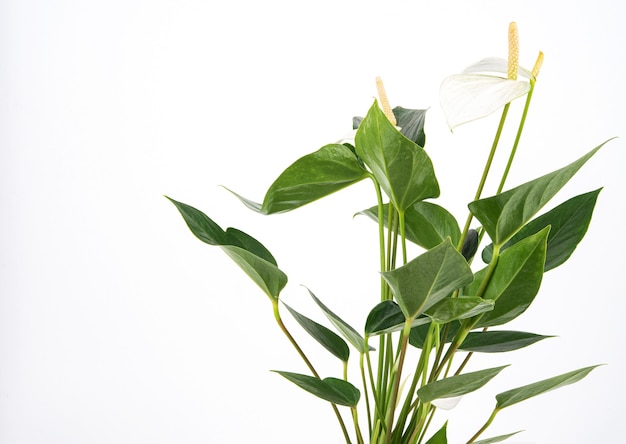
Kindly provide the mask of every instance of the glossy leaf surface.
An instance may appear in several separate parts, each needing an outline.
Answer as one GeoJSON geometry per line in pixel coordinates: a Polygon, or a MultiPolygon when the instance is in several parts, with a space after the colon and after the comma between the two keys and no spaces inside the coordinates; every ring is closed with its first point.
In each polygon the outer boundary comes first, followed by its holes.
{"type": "MultiPolygon", "coordinates": [[[[404,328],[405,320],[404,314],[396,302],[392,301],[383,301],[376,305],[369,314],[366,321],[365,332],[367,336],[371,336],[400,331],[404,328]]],[[[412,321],[412,327],[430,323],[430,318],[426,317],[418,317],[412,321]]]]}
{"type": "Polygon", "coordinates": [[[495,196],[475,201],[469,204],[470,210],[482,224],[494,244],[501,246],[524,226],[577,172],[604,144],[601,144],[574,162],[560,169],[495,196]]]}
{"type": "MultiPolygon", "coordinates": [[[[546,250],[546,240],[550,228],[545,229],[525,239],[502,253],[499,258],[497,266],[482,297],[486,299],[491,299],[496,302],[493,310],[483,315],[476,327],[483,327],[499,325],[506,323],[523,313],[530,305],[538,292],[542,281],[546,250]]],[[[486,268],[477,273],[474,282],[466,289],[466,294],[475,294],[486,273],[486,268]]]]}
{"type": "Polygon", "coordinates": [[[167,198],[176,206],[189,228],[196,237],[209,245],[220,246],[237,265],[272,299],[278,299],[280,293],[287,282],[287,276],[278,268],[275,260],[269,251],[257,240],[240,230],[230,228],[225,231],[205,214],[195,208],[183,203],[167,198]]]}
{"type": "MultiPolygon", "coordinates": [[[[520,231],[504,244],[503,250],[548,226],[552,227],[547,239],[547,250],[544,271],[550,270],[564,263],[571,255],[586,233],[590,222],[600,189],[572,198],[526,224],[520,231]]],[[[493,243],[483,249],[482,258],[486,263],[490,262],[493,250],[493,243]]]]}
{"type": "Polygon", "coordinates": [[[312,320],[293,309],[283,302],[283,304],[294,318],[298,322],[302,328],[321,344],[325,348],[340,360],[347,362],[349,358],[350,351],[349,348],[343,339],[335,333],[326,327],[312,320]]]}
{"type": "Polygon", "coordinates": [[[513,351],[535,343],[541,340],[553,337],[530,333],[514,331],[496,331],[490,330],[482,332],[470,332],[461,345],[459,349],[471,352],[494,353],[513,351]]]}
{"type": "Polygon", "coordinates": [[[359,126],[355,138],[357,154],[369,168],[383,190],[389,197],[396,208],[403,212],[412,204],[418,201],[439,196],[439,187],[430,158],[422,148],[399,132],[379,108],[378,103],[374,102],[368,113],[359,126]]]}
{"type": "Polygon", "coordinates": [[[409,262],[405,265],[394,270],[382,273],[383,278],[387,281],[406,319],[414,318],[447,296],[452,292],[472,281],[473,275],[466,261],[452,245],[448,239],[436,247],[431,249],[409,262]]]}
{"type": "MultiPolygon", "coordinates": [[[[405,233],[406,239],[426,249],[432,248],[438,245],[449,237],[454,245],[458,244],[461,234],[458,224],[454,216],[441,206],[428,202],[420,201],[410,206],[405,213],[405,233]]],[[[375,206],[359,213],[367,216],[377,222],[378,220],[378,208],[375,206]]],[[[383,209],[384,219],[384,225],[388,228],[388,204],[385,204],[383,209]]]]}
{"type": "MultiPolygon", "coordinates": [[[[355,347],[359,353],[365,353],[366,350],[364,338],[352,327],[333,312],[316,297],[311,291],[307,289],[310,295],[330,321],[344,337],[347,341],[355,347]]],[[[375,349],[369,347],[370,351],[375,349]]]]}
{"type": "Polygon", "coordinates": [[[428,444],[447,444],[447,422],[425,443],[428,444]]]}
{"type": "Polygon", "coordinates": [[[580,381],[598,366],[597,365],[583,368],[557,376],[524,386],[513,389],[496,395],[497,404],[496,409],[502,409],[536,396],[561,387],[580,381]]]}
{"type": "Polygon", "coordinates": [[[467,297],[445,298],[426,311],[426,314],[435,322],[442,324],[457,320],[469,318],[477,315],[483,313],[493,310],[494,306],[494,301],[477,297],[467,297]]]}
{"type": "Polygon", "coordinates": [[[450,377],[432,382],[421,387],[417,392],[419,398],[424,402],[432,402],[434,399],[456,397],[472,392],[482,387],[507,366],[502,366],[494,368],[477,371],[450,377]]]}
{"type": "MultiPolygon", "coordinates": [[[[392,111],[396,119],[397,126],[400,128],[400,132],[407,138],[423,148],[425,145],[425,134],[424,129],[426,110],[422,109],[410,109],[397,106],[392,111]]],[[[361,117],[353,117],[353,129],[357,130],[364,118],[361,117]]]]}
{"type": "MultiPolygon", "coordinates": [[[[409,337],[409,343],[413,346],[422,349],[430,326],[430,321],[429,323],[412,328],[409,337]]],[[[445,326],[449,328],[444,339],[445,328],[443,326],[440,330],[440,343],[449,343],[454,337],[460,329],[460,321],[453,321],[445,326]]],[[[430,320],[426,315],[424,318],[430,320]]]]}
{"type": "Polygon", "coordinates": [[[274,370],[279,374],[306,391],[322,399],[338,405],[353,407],[357,405],[360,398],[360,393],[358,389],[348,382],[337,378],[331,378],[319,379],[311,376],[289,372],[274,370]]]}

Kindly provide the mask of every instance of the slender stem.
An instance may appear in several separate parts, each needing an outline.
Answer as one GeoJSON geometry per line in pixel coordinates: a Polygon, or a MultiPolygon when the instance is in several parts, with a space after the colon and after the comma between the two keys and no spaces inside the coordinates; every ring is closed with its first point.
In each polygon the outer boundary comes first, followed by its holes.
{"type": "MultiPolygon", "coordinates": [[[[361,376],[362,383],[364,391],[364,396],[366,405],[366,409],[368,424],[369,436],[371,439],[372,427],[372,420],[371,411],[367,381],[365,373],[364,362],[365,353],[360,353],[360,359],[359,364],[361,376]]],[[[368,348],[366,341],[365,347],[368,348]]]]}
{"type": "MultiPolygon", "coordinates": [[[[484,187],[499,141],[510,106],[508,102],[504,107],[499,124],[492,145],[488,158],[486,163],[475,195],[474,200],[479,200],[482,194],[484,187]]],[[[473,219],[473,214],[469,212],[457,249],[460,251],[463,245],[473,219]]]]}
{"type": "MultiPolygon", "coordinates": [[[[272,299],[272,303],[275,320],[285,335],[301,357],[315,378],[321,379],[318,373],[303,351],[285,326],[280,315],[278,300],[276,299],[272,299]]],[[[331,403],[331,405],[342,430],[346,443],[351,444],[351,440],[344,422],[338,409],[335,403],[331,403]]]]}
{"type": "Polygon", "coordinates": [[[364,444],[364,440],[362,435],[358,421],[358,412],[356,408],[357,407],[351,407],[352,414],[354,426],[355,426],[355,431],[357,438],[357,443],[360,444],[364,444]]]}
{"type": "Polygon", "coordinates": [[[395,377],[393,381],[393,386],[389,406],[389,410],[387,416],[388,431],[386,437],[386,444],[390,444],[393,433],[393,425],[396,401],[397,401],[398,394],[402,371],[407,348],[410,330],[411,329],[412,319],[407,319],[403,328],[401,341],[402,339],[400,354],[397,366],[395,377]]]}
{"type": "Polygon", "coordinates": [[[530,89],[527,95],[526,101],[516,136],[510,155],[498,188],[496,194],[500,194],[502,191],[515,156],[517,150],[528,112],[534,89],[535,82],[531,80],[530,85],[530,89]]]}
{"type": "Polygon", "coordinates": [[[470,439],[467,443],[467,444],[471,444],[472,443],[490,426],[499,410],[499,409],[495,408],[492,413],[488,420],[486,422],[470,439]]]}

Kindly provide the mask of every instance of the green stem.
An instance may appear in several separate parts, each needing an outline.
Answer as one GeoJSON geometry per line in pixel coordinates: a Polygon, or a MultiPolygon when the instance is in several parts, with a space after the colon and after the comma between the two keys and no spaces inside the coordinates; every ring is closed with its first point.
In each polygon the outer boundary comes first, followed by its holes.
{"type": "MultiPolygon", "coordinates": [[[[479,200],[481,196],[495,154],[510,106],[508,102],[504,107],[499,124],[492,145],[484,170],[475,195],[474,200],[479,200]]],[[[457,249],[460,251],[463,245],[473,219],[473,214],[469,212],[457,249]]]]}
{"type": "MultiPolygon", "coordinates": [[[[308,358],[285,326],[280,315],[279,308],[278,299],[272,299],[272,303],[275,320],[285,335],[296,350],[307,366],[315,378],[321,379],[319,375],[308,358]]],[[[331,403],[331,405],[342,430],[346,443],[351,444],[351,441],[347,429],[336,404],[331,403]]]]}
{"type": "Polygon", "coordinates": [[[395,409],[398,396],[399,388],[404,361],[408,344],[409,334],[411,329],[412,319],[407,319],[405,322],[404,328],[402,332],[402,340],[400,353],[397,366],[395,370],[395,376],[393,379],[393,386],[389,406],[389,410],[387,414],[387,418],[388,430],[386,436],[386,444],[390,444],[393,433],[393,425],[395,409]]]}
{"type": "Polygon", "coordinates": [[[360,444],[364,444],[364,440],[362,435],[358,421],[358,413],[356,407],[351,407],[352,414],[354,426],[355,426],[355,431],[357,438],[357,443],[360,444]]]}
{"type": "Polygon", "coordinates": [[[516,136],[510,155],[498,188],[496,194],[500,194],[502,191],[515,156],[517,150],[528,112],[534,89],[535,82],[531,80],[530,85],[530,89],[527,95],[526,101],[516,136]]]}
{"type": "MultiPolygon", "coordinates": [[[[366,405],[366,409],[368,424],[369,435],[371,440],[372,426],[372,420],[371,411],[367,381],[365,373],[365,366],[364,361],[365,353],[360,353],[360,359],[359,364],[361,376],[362,383],[364,391],[364,396],[366,405]]],[[[367,338],[365,344],[366,350],[368,347],[367,338]]]]}
{"type": "Polygon", "coordinates": [[[499,410],[499,409],[495,408],[492,413],[488,420],[486,422],[475,434],[467,443],[467,444],[471,444],[472,443],[490,426],[499,410]]]}

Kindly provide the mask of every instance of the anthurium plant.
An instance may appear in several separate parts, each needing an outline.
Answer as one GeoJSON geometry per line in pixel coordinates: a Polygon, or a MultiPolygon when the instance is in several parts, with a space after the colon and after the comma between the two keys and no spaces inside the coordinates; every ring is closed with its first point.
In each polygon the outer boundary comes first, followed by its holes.
{"type": "MultiPolygon", "coordinates": [[[[425,145],[425,110],[390,108],[381,80],[377,79],[379,100],[375,100],[364,118],[353,118],[353,137],[326,145],[290,164],[269,187],[261,204],[238,196],[249,209],[265,215],[291,211],[366,179],[373,183],[373,207],[353,210],[371,218],[378,226],[380,277],[380,299],[366,302],[372,307],[362,326],[350,326],[315,294],[312,285],[306,289],[326,320],[327,327],[282,302],[281,293],[289,281],[272,254],[254,237],[236,228],[223,229],[212,218],[193,207],[170,198],[195,236],[207,244],[220,247],[267,295],[276,323],[308,368],[308,374],[280,370],[275,373],[330,404],[338,424],[338,432],[346,443],[399,444],[447,444],[447,422],[437,430],[429,429],[435,415],[452,406],[459,397],[479,389],[501,373],[506,366],[465,372],[466,364],[484,353],[503,353],[531,345],[548,336],[501,327],[522,314],[534,300],[546,272],[565,263],[587,231],[600,190],[594,190],[568,199],[540,215],[542,209],[604,144],[559,169],[510,188],[505,183],[518,146],[543,58],[540,52],[532,71],[518,66],[517,26],[513,23],[509,27],[509,59],[487,58],[444,80],[441,89],[441,103],[451,129],[501,109],[502,115],[465,223],[460,225],[451,213],[434,202],[441,190],[425,145]],[[525,98],[516,136],[497,189],[485,198],[482,194],[512,101],[525,98]],[[343,375],[321,375],[282,321],[285,312],[343,364],[343,375]],[[360,377],[350,382],[347,369],[351,358],[357,361],[360,377]],[[409,257],[408,242],[419,246],[417,257],[409,257]]],[[[597,366],[593,365],[499,393],[491,414],[467,439],[467,443],[496,443],[516,434],[482,437],[500,411],[535,396],[581,380],[597,366]]]]}

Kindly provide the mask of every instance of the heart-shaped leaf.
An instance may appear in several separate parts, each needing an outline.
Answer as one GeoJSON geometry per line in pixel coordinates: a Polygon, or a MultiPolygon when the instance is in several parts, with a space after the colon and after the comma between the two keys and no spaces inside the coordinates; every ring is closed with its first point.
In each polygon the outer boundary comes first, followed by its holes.
{"type": "Polygon", "coordinates": [[[383,278],[387,281],[406,319],[413,319],[457,289],[472,281],[473,275],[466,261],[447,239],[439,245],[429,250],[401,267],[382,273],[383,278]]]}
{"type": "Polygon", "coordinates": [[[605,142],[567,166],[495,196],[475,201],[469,204],[469,209],[482,224],[494,244],[500,247],[523,227],[577,172],[606,142],[605,142]]]}
{"type": "Polygon", "coordinates": [[[419,398],[424,402],[428,403],[440,398],[448,398],[461,396],[474,391],[482,387],[507,366],[497,367],[454,376],[432,382],[421,387],[417,392],[419,398]]]}
{"type": "MultiPolygon", "coordinates": [[[[600,189],[580,195],[570,199],[544,214],[529,222],[502,247],[502,251],[532,234],[536,233],[547,226],[551,227],[547,242],[546,262],[544,267],[544,271],[550,270],[564,263],[571,255],[584,236],[588,228],[600,189]]],[[[482,257],[485,263],[490,263],[493,251],[493,244],[489,244],[483,251],[482,257]]]]}
{"type": "Polygon", "coordinates": [[[270,252],[257,240],[240,230],[230,228],[225,231],[205,214],[195,208],[167,197],[177,208],[193,234],[202,241],[210,245],[220,246],[269,297],[274,300],[278,299],[280,293],[287,283],[287,277],[277,266],[276,262],[270,252]]]}
{"type": "Polygon", "coordinates": [[[338,405],[356,407],[360,398],[360,393],[358,389],[348,382],[337,378],[329,378],[321,379],[306,375],[289,372],[273,370],[306,391],[322,399],[338,405]]]}
{"type": "Polygon", "coordinates": [[[348,347],[344,340],[335,333],[326,327],[312,320],[296,311],[283,302],[283,304],[288,310],[301,327],[315,339],[325,348],[340,360],[346,362],[348,361],[350,352],[348,347]]]}
{"type": "Polygon", "coordinates": [[[418,201],[439,196],[439,186],[435,176],[431,160],[422,148],[402,134],[386,117],[375,101],[358,128],[355,139],[357,154],[369,168],[377,181],[399,211],[404,212],[409,206],[418,201]]]}
{"type": "Polygon", "coordinates": [[[267,191],[262,204],[246,199],[233,192],[249,208],[263,214],[271,214],[289,211],[307,204],[337,191],[364,179],[369,175],[350,148],[342,144],[329,144],[315,152],[301,157],[281,173],[267,191]]]}

